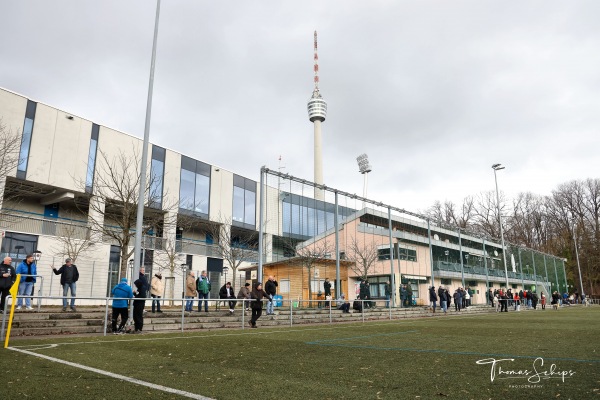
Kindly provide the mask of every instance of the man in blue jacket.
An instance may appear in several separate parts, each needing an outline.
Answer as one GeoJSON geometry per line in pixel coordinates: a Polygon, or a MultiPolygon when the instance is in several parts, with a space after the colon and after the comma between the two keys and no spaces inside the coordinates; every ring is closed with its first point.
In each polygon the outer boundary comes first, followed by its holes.
{"type": "MultiPolygon", "coordinates": [[[[32,295],[33,287],[36,281],[37,267],[32,254],[28,254],[24,260],[17,266],[16,273],[22,275],[18,290],[18,296],[28,296],[25,298],[26,310],[34,310],[31,306],[31,300],[30,296],[32,295]]],[[[19,297],[17,301],[17,310],[22,309],[23,298],[19,297]]]]}
{"type": "Polygon", "coordinates": [[[127,283],[127,278],[122,278],[120,283],[113,288],[111,292],[114,297],[112,307],[112,332],[115,334],[123,333],[123,329],[128,319],[128,299],[133,298],[133,292],[131,287],[127,283]],[[117,320],[120,315],[121,317],[121,322],[117,330],[117,320]]]}

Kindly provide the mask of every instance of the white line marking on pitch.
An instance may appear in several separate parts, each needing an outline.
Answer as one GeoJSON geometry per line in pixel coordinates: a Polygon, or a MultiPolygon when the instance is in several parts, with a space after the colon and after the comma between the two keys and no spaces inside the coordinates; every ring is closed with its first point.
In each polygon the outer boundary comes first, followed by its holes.
{"type": "MultiPolygon", "coordinates": [[[[267,335],[280,333],[331,330],[344,329],[355,329],[357,325],[353,324],[345,326],[331,326],[319,328],[289,329],[283,329],[267,331],[253,332],[248,331],[232,333],[220,333],[200,335],[173,336],[161,337],[151,337],[114,340],[99,340],[93,341],[73,342],[37,345],[9,346],[12,348],[35,350],[43,350],[65,345],[96,344],[149,341],[202,338],[217,337],[252,335],[267,335]]],[[[442,321],[443,320],[449,320],[466,319],[496,315],[496,313],[479,313],[477,314],[457,316],[452,315],[446,317],[440,316],[424,318],[409,318],[394,320],[384,323],[374,323],[368,320],[367,324],[360,324],[359,326],[366,326],[408,325],[423,322],[434,320],[442,321]]]]}
{"type": "Polygon", "coordinates": [[[25,350],[9,347],[9,349],[15,351],[42,358],[51,361],[92,372],[139,385],[165,392],[175,394],[189,398],[201,400],[212,400],[214,399],[192,393],[155,384],[137,379],[122,375],[79,364],[40,354],[25,350]]]}

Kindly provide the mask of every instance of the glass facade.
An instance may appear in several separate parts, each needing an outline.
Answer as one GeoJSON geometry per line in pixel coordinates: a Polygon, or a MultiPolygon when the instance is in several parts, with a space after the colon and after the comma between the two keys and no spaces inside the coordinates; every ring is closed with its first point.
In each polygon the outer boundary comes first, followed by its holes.
{"type": "Polygon", "coordinates": [[[25,180],[28,163],[32,134],[33,129],[37,103],[28,100],[26,109],[26,113],[24,123],[22,134],[22,138],[18,165],[17,170],[17,178],[25,180]]]}
{"type": "Polygon", "coordinates": [[[256,191],[257,186],[256,182],[234,174],[233,185],[233,200],[232,221],[234,225],[241,226],[251,229],[254,229],[256,222],[256,191]]]}
{"type": "Polygon", "coordinates": [[[93,193],[93,185],[95,169],[95,164],[97,152],[98,143],[99,135],[99,125],[93,123],[90,144],[88,159],[87,171],[86,178],[86,193],[93,193]]]}
{"type": "Polygon", "coordinates": [[[153,144],[152,149],[151,171],[150,180],[151,178],[150,187],[149,199],[148,201],[149,207],[160,209],[162,207],[164,178],[165,158],[166,150],[153,144]]]}
{"type": "Polygon", "coordinates": [[[12,232],[6,232],[1,244],[1,257],[3,258],[9,256],[12,258],[12,265],[16,267],[27,255],[32,253],[37,250],[38,236],[12,232]]]}
{"type": "Polygon", "coordinates": [[[208,218],[210,202],[210,183],[211,169],[210,165],[190,158],[182,155],[180,182],[179,206],[180,212],[197,215],[208,218]]]}
{"type": "MultiPolygon", "coordinates": [[[[281,193],[283,205],[283,233],[297,238],[306,238],[315,236],[328,230],[334,228],[335,205],[310,198],[289,193],[281,193]]],[[[355,211],[345,207],[338,207],[338,220],[340,224],[344,221],[346,216],[355,211]]]]}

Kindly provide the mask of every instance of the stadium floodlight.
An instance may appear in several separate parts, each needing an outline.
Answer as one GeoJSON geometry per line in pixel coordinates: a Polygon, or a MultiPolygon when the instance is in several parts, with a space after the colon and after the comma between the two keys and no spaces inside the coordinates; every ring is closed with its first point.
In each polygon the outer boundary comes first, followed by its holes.
{"type": "Polygon", "coordinates": [[[505,169],[505,167],[498,163],[492,165],[492,168],[494,171],[495,182],[497,199],[497,206],[499,223],[501,236],[501,241],[503,258],[503,262],[505,273],[506,283],[506,287],[508,290],[509,284],[507,266],[506,259],[506,255],[504,239],[503,232],[502,219],[500,207],[499,193],[498,188],[497,176],[496,172],[500,170],[505,169]]]}
{"type": "MultiPolygon", "coordinates": [[[[370,165],[367,154],[363,153],[356,158],[359,168],[359,172],[364,175],[363,194],[363,198],[367,198],[368,175],[368,173],[372,171],[371,165],[370,165]]],[[[365,206],[364,201],[363,203],[363,209],[365,206]]]]}

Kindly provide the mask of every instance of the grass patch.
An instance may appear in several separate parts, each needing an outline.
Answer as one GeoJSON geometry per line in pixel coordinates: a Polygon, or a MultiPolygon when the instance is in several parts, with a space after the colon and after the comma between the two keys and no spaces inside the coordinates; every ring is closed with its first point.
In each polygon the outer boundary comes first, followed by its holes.
{"type": "MultiPolygon", "coordinates": [[[[347,399],[452,398],[470,399],[523,398],[585,398],[600,397],[600,308],[574,308],[557,311],[544,311],[433,318],[359,324],[247,330],[226,330],[180,334],[27,340],[13,340],[10,345],[31,348],[35,345],[59,344],[51,348],[38,348],[35,352],[157,384],[218,399],[237,399],[251,397],[266,399],[347,399]],[[535,357],[544,358],[544,366],[536,364],[538,372],[550,370],[550,365],[555,363],[555,371],[571,370],[575,373],[564,381],[556,378],[531,383],[525,378],[500,379],[508,375],[497,376],[494,382],[490,381],[491,365],[477,365],[475,361],[491,357],[516,359],[499,364],[503,370],[532,371],[535,357]]],[[[30,355],[4,350],[0,359],[0,369],[10,372],[10,379],[0,386],[0,399],[32,397],[40,399],[58,399],[85,396],[91,399],[179,398],[178,396],[44,360],[30,355]]]]}

